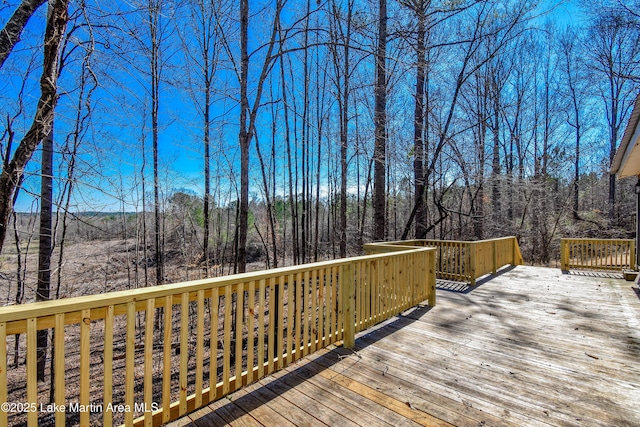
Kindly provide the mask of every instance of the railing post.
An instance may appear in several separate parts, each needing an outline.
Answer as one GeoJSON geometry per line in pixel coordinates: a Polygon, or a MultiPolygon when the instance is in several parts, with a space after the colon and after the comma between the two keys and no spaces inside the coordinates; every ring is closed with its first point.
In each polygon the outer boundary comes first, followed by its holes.
{"type": "Polygon", "coordinates": [[[355,290],[354,281],[353,266],[351,262],[343,265],[342,270],[341,286],[343,307],[343,347],[347,348],[351,348],[355,347],[355,290]]]}
{"type": "Polygon", "coordinates": [[[514,261],[514,265],[521,265],[524,263],[522,255],[520,250],[518,240],[514,235],[513,239],[513,243],[514,261]]]}
{"type": "Polygon", "coordinates": [[[493,249],[492,258],[493,263],[492,268],[492,273],[495,275],[497,272],[497,263],[498,265],[497,258],[497,242],[494,238],[492,245],[492,251],[493,249]]]}
{"type": "Polygon", "coordinates": [[[637,269],[636,262],[636,254],[635,241],[631,241],[630,244],[630,255],[629,268],[633,270],[637,269]]]}
{"type": "Polygon", "coordinates": [[[475,287],[476,281],[476,242],[468,242],[469,254],[469,261],[470,285],[475,287]]]}
{"type": "Polygon", "coordinates": [[[568,256],[569,258],[568,249],[568,244],[566,239],[561,239],[560,247],[561,263],[561,268],[564,272],[569,270],[568,256]]]}
{"type": "Polygon", "coordinates": [[[425,276],[427,280],[428,296],[428,306],[433,307],[436,305],[436,265],[435,261],[436,255],[436,251],[432,250],[427,252],[426,251],[427,273],[425,276]]]}

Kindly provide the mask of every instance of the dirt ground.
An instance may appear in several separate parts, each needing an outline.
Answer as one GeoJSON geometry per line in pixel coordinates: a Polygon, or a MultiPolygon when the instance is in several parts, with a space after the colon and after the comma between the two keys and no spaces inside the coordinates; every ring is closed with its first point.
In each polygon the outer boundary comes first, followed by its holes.
{"type": "MultiPolygon", "coordinates": [[[[114,240],[74,243],[64,248],[64,259],[61,270],[53,269],[51,295],[60,298],[97,294],[134,288],[155,284],[155,270],[151,251],[146,260],[141,250],[136,252],[135,241],[114,240]],[[145,281],[145,262],[147,268],[145,281]]],[[[26,344],[24,334],[20,336],[9,336],[6,341],[8,370],[7,375],[7,388],[9,399],[13,402],[26,402],[26,344]]],[[[79,394],[79,328],[76,324],[65,327],[65,393],[67,402],[77,402],[79,394]]],[[[15,247],[10,246],[0,256],[0,305],[14,305],[16,297],[18,272],[18,255],[15,247]]],[[[101,380],[104,368],[102,357],[104,349],[102,321],[91,322],[91,402],[102,402],[101,380]]],[[[206,272],[195,263],[186,262],[185,255],[178,250],[170,252],[166,259],[165,282],[172,283],[203,278],[206,272]]],[[[124,400],[125,326],[117,317],[114,330],[113,395],[114,402],[124,400]]],[[[34,301],[37,282],[37,266],[38,262],[37,245],[30,245],[26,259],[25,288],[22,304],[34,301]]],[[[137,321],[136,362],[136,401],[142,401],[141,381],[144,377],[142,358],[144,357],[143,344],[144,316],[140,316],[141,320],[137,321]]],[[[48,360],[46,374],[47,380],[38,384],[38,402],[45,405],[49,402],[50,390],[50,369],[48,360]]],[[[154,393],[160,393],[162,365],[161,360],[154,354],[154,393]],[[156,385],[156,375],[160,380],[156,385]]],[[[9,417],[9,426],[26,426],[26,413],[11,413],[9,417]]],[[[39,425],[54,425],[53,414],[40,413],[39,425]]],[[[91,414],[91,425],[99,426],[102,422],[101,413],[91,414]]],[[[67,416],[67,425],[79,425],[78,413],[67,416]]],[[[231,273],[218,267],[211,269],[210,277],[231,273]]],[[[193,344],[189,343],[189,358],[190,372],[194,363],[193,344]]],[[[250,264],[249,269],[256,270],[265,268],[264,262],[250,264]]],[[[176,330],[174,336],[178,336],[180,314],[174,316],[176,330]]],[[[57,266],[60,252],[58,248],[54,253],[52,264],[57,266]]],[[[211,355],[207,346],[205,350],[206,366],[211,355]]],[[[162,341],[162,330],[156,330],[154,336],[158,334],[158,342],[162,341]]],[[[218,357],[221,362],[222,349],[218,346],[218,357]]],[[[174,381],[176,386],[172,393],[178,392],[178,382],[174,381]]],[[[175,367],[179,362],[179,353],[177,351],[175,367]]],[[[122,423],[123,419],[115,418],[113,422],[122,423]]]]}

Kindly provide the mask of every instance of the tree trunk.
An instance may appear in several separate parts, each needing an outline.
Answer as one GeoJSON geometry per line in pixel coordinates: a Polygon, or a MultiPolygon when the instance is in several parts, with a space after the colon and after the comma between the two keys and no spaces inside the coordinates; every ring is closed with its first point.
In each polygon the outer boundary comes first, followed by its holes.
{"type": "Polygon", "coordinates": [[[151,113],[152,123],[153,174],[154,184],[154,223],[155,257],[156,285],[161,285],[164,281],[164,266],[162,237],[162,219],[160,201],[160,189],[158,165],[159,151],[158,147],[159,131],[159,100],[160,78],[160,37],[159,28],[161,12],[161,4],[151,2],[149,5],[149,19],[151,50],[150,64],[151,78],[151,93],[152,109],[151,113]]]}
{"type": "MultiPolygon", "coordinates": [[[[41,201],[39,235],[39,247],[38,276],[36,296],[36,301],[46,301],[50,299],[51,270],[51,259],[53,247],[53,229],[52,224],[53,212],[52,208],[53,186],[52,173],[53,175],[53,122],[49,133],[42,141],[41,201]]],[[[45,377],[46,356],[48,344],[48,330],[39,330],[37,334],[37,377],[39,381],[44,381],[45,377]]]]}
{"type": "Polygon", "coordinates": [[[378,45],[376,55],[375,115],[374,120],[375,124],[374,173],[374,193],[373,198],[374,220],[374,240],[385,240],[386,217],[385,219],[386,204],[385,202],[386,154],[386,81],[387,77],[386,68],[387,19],[387,7],[386,0],[379,0],[378,45]]]}
{"type": "Polygon", "coordinates": [[[211,85],[211,79],[209,75],[208,56],[205,56],[206,63],[205,67],[205,101],[203,122],[204,126],[204,186],[203,211],[204,232],[203,241],[203,259],[206,278],[209,276],[209,250],[210,228],[210,201],[211,197],[210,180],[210,131],[211,85]]]}
{"type": "Polygon", "coordinates": [[[422,239],[426,238],[427,227],[425,211],[426,207],[426,187],[424,166],[425,162],[424,121],[426,115],[424,101],[426,63],[425,50],[425,19],[423,11],[418,11],[417,48],[416,82],[415,93],[414,122],[414,160],[413,164],[414,180],[414,194],[415,230],[415,239],[422,239]]]}
{"type": "Polygon", "coordinates": [[[500,152],[500,131],[499,127],[500,97],[500,89],[497,81],[493,80],[491,84],[492,89],[493,113],[493,121],[491,127],[493,137],[492,158],[492,178],[491,195],[493,208],[492,215],[492,228],[495,230],[500,227],[501,219],[501,211],[502,207],[501,200],[501,175],[500,152]]]}
{"type": "Polygon", "coordinates": [[[16,44],[20,41],[20,37],[24,28],[29,20],[35,12],[46,0],[23,0],[14,12],[10,19],[6,23],[4,27],[0,32],[0,70],[16,44]]]}
{"type": "Polygon", "coordinates": [[[249,133],[247,122],[247,113],[249,108],[248,97],[248,68],[249,64],[248,47],[248,30],[249,8],[248,0],[240,0],[240,44],[241,48],[240,71],[240,122],[239,141],[241,156],[240,190],[237,251],[236,255],[238,270],[241,273],[246,271],[246,247],[248,227],[248,211],[249,163],[249,146],[250,142],[249,133]]]}

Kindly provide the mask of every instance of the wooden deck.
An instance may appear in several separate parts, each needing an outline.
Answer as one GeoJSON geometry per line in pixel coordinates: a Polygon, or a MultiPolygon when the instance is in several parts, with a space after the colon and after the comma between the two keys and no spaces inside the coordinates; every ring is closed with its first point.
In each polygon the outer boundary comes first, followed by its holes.
{"type": "Polygon", "coordinates": [[[355,351],[336,348],[320,351],[282,371],[170,424],[174,427],[186,425],[209,426],[412,426],[450,425],[461,426],[640,426],[640,293],[632,283],[600,273],[563,273],[558,269],[519,266],[504,270],[471,289],[462,284],[440,282],[435,309],[418,308],[369,331],[357,338],[355,351]]]}

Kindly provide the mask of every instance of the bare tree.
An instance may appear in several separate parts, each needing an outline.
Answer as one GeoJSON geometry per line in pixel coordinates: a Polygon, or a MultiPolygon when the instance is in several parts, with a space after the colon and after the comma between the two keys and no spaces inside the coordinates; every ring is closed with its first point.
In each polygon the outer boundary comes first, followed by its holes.
{"type": "MultiPolygon", "coordinates": [[[[523,21],[526,17],[530,6],[523,4],[516,5],[498,18],[492,4],[481,2],[471,2],[454,9],[451,13],[469,12],[463,17],[473,20],[472,33],[457,33],[458,40],[448,40],[443,43],[424,46],[432,48],[445,45],[459,46],[461,50],[456,66],[452,92],[442,113],[443,121],[438,124],[437,136],[430,154],[430,161],[425,158],[414,160],[415,192],[415,201],[401,238],[406,239],[415,218],[416,222],[416,236],[423,236],[437,224],[442,222],[446,213],[441,201],[435,202],[441,217],[428,226],[416,216],[423,203],[423,199],[429,178],[439,165],[441,152],[451,141],[450,129],[453,125],[456,111],[463,86],[473,74],[500,53],[511,40],[519,35],[523,21]],[[477,57],[487,40],[492,40],[482,57],[477,57]]],[[[416,99],[415,122],[422,122],[428,116],[424,109],[423,90],[416,90],[416,99]]],[[[418,9],[415,4],[408,5],[418,16],[429,13],[430,2],[420,2],[418,9]]],[[[424,151],[420,150],[424,137],[416,139],[415,156],[424,156],[424,151]]],[[[415,131],[415,135],[423,135],[422,124],[415,131]]],[[[416,87],[424,85],[424,81],[418,81],[416,87]]],[[[436,19],[425,31],[437,23],[436,19]]]]}
{"type": "Polygon", "coordinates": [[[163,12],[162,8],[163,2],[153,0],[149,2],[147,11],[148,13],[149,39],[150,43],[149,49],[150,53],[149,62],[151,105],[153,163],[154,211],[155,264],[156,272],[156,284],[161,285],[164,281],[164,258],[163,254],[164,250],[162,242],[162,218],[160,200],[160,189],[158,163],[159,159],[159,116],[160,90],[162,67],[162,54],[161,45],[163,38],[161,23],[163,12]]]}
{"type": "Polygon", "coordinates": [[[351,89],[350,85],[353,69],[351,62],[351,48],[353,28],[353,20],[354,0],[348,0],[346,14],[339,8],[336,1],[331,1],[330,6],[331,10],[330,33],[331,40],[329,44],[332,55],[335,75],[334,82],[339,112],[340,156],[340,210],[337,230],[339,234],[339,257],[346,257],[347,237],[347,208],[348,174],[348,149],[349,127],[350,118],[349,113],[351,89]]]}
{"type": "Polygon", "coordinates": [[[577,40],[578,36],[573,30],[568,29],[561,35],[559,48],[561,52],[562,67],[565,75],[566,88],[569,107],[567,122],[574,130],[575,140],[574,174],[573,181],[573,215],[574,219],[579,219],[580,175],[581,140],[584,132],[582,121],[585,100],[583,84],[584,80],[584,74],[580,60],[581,54],[577,40]]]}
{"type": "Polygon", "coordinates": [[[204,266],[205,274],[209,274],[210,262],[211,216],[211,148],[212,116],[214,85],[220,50],[219,29],[222,24],[219,20],[221,15],[219,11],[220,3],[216,0],[196,0],[188,2],[188,14],[190,25],[183,29],[180,33],[183,43],[183,48],[189,60],[186,71],[189,82],[189,91],[193,99],[196,109],[202,120],[203,161],[204,179],[203,214],[202,262],[204,266]]]}
{"type": "Polygon", "coordinates": [[[54,111],[58,98],[57,89],[59,50],[64,36],[68,19],[68,0],[54,0],[49,5],[49,10],[44,40],[44,63],[40,82],[41,94],[32,124],[29,130],[25,135],[10,160],[3,169],[0,175],[0,253],[6,236],[8,222],[13,208],[14,194],[19,183],[25,167],[43,138],[51,132],[54,111]]]}
{"type": "MultiPolygon", "coordinates": [[[[629,77],[636,74],[640,66],[640,32],[637,21],[629,14],[620,10],[602,7],[598,9],[590,28],[588,38],[590,42],[589,50],[591,59],[590,63],[594,72],[602,78],[603,83],[600,89],[600,94],[605,107],[609,131],[609,164],[613,160],[622,128],[626,121],[637,92],[637,84],[629,77]]],[[[616,182],[614,174],[609,176],[609,220],[615,220],[616,182]]]]}
{"type": "Polygon", "coordinates": [[[240,190],[237,235],[237,249],[236,260],[238,273],[246,271],[247,256],[246,247],[247,243],[249,198],[249,158],[250,144],[255,133],[256,121],[261,102],[265,82],[273,64],[275,46],[277,42],[278,30],[280,26],[280,15],[284,6],[285,2],[281,0],[277,0],[271,31],[264,58],[258,77],[253,105],[249,104],[249,58],[248,41],[249,19],[249,0],[240,0],[240,71],[238,76],[240,85],[240,100],[239,143],[241,155],[240,190]]]}

